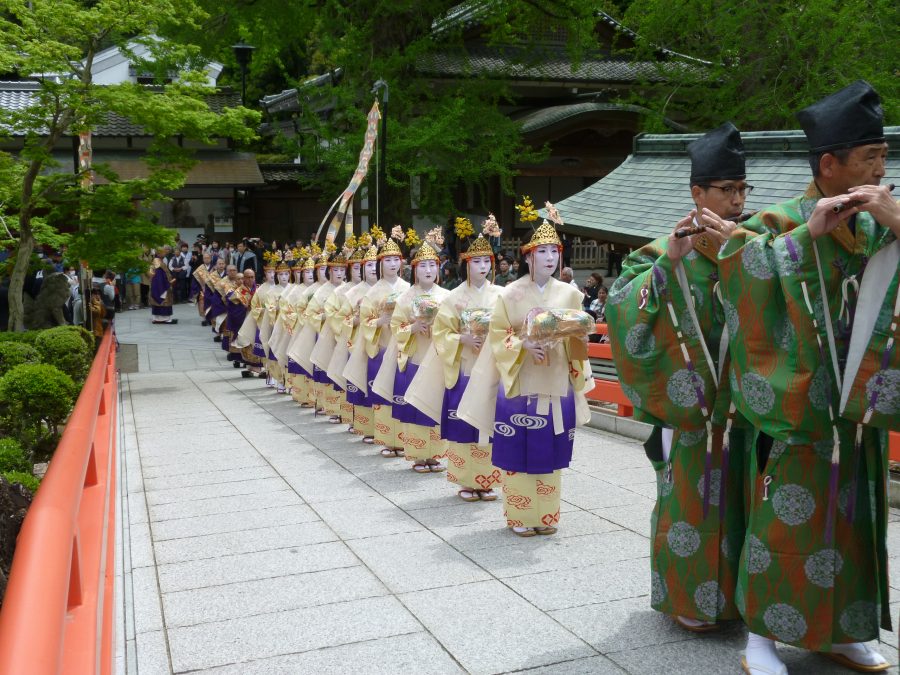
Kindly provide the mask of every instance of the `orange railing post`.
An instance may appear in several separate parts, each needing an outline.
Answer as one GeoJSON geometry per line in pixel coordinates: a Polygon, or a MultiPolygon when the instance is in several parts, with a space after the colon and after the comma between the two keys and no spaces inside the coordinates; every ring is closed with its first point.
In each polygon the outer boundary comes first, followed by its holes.
{"type": "Polygon", "coordinates": [[[106,675],[112,672],[114,629],[114,606],[113,602],[115,534],[117,389],[113,333],[107,330],[61,440],[20,531],[0,618],[0,673],[39,675],[95,673],[106,675]]]}
{"type": "MultiPolygon", "coordinates": [[[[634,413],[633,405],[623,392],[618,380],[594,378],[594,388],[585,396],[589,400],[593,400],[617,404],[617,417],[631,417],[634,413]]],[[[610,343],[589,343],[588,348],[588,357],[613,361],[610,343]]],[[[608,325],[597,323],[595,332],[600,335],[608,335],[608,325]]]]}
{"type": "Polygon", "coordinates": [[[900,432],[890,432],[889,437],[889,458],[891,461],[900,462],[900,432]]]}

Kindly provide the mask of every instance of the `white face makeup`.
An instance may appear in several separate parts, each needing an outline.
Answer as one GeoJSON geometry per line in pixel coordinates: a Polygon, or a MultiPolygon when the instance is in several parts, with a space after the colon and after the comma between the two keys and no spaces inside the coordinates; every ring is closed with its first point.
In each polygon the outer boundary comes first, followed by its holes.
{"type": "Polygon", "coordinates": [[[279,284],[284,285],[288,284],[290,281],[290,272],[279,272],[277,276],[279,284]]]}
{"type": "Polygon", "coordinates": [[[327,266],[320,266],[316,268],[317,280],[323,283],[327,281],[327,266]]]}
{"type": "Polygon", "coordinates": [[[346,273],[346,267],[329,267],[329,273],[330,279],[333,285],[338,285],[344,281],[346,273]]]}
{"type": "Polygon", "coordinates": [[[265,270],[265,273],[266,281],[270,283],[274,283],[275,277],[275,271],[273,270],[265,270]]]}
{"type": "Polygon", "coordinates": [[[350,278],[353,283],[361,281],[361,273],[362,263],[353,263],[350,267],[350,278]]]}
{"type": "Polygon", "coordinates": [[[377,279],[377,273],[378,263],[375,261],[367,261],[364,267],[365,279],[368,284],[372,284],[376,283],[377,279]]]}
{"type": "Polygon", "coordinates": [[[401,266],[401,260],[399,256],[388,256],[381,259],[382,273],[385,279],[392,281],[396,280],[401,266]]]}
{"type": "Polygon", "coordinates": [[[437,277],[438,269],[437,261],[429,260],[418,262],[416,269],[416,279],[419,286],[427,291],[434,283],[437,277]]]}
{"type": "Polygon", "coordinates": [[[302,269],[298,268],[294,270],[294,283],[299,284],[303,283],[304,273],[302,269]]]}
{"type": "Polygon", "coordinates": [[[546,283],[556,270],[559,262],[559,250],[556,246],[548,245],[542,245],[535,248],[531,253],[529,257],[529,261],[535,282],[542,286],[546,283]]]}
{"type": "Polygon", "coordinates": [[[314,274],[313,270],[305,269],[307,270],[303,270],[303,280],[304,284],[309,285],[313,284],[314,278],[314,274]]]}
{"type": "Polygon", "coordinates": [[[480,288],[483,284],[491,270],[491,260],[490,256],[477,256],[470,259],[469,258],[467,272],[470,285],[480,288]]]}

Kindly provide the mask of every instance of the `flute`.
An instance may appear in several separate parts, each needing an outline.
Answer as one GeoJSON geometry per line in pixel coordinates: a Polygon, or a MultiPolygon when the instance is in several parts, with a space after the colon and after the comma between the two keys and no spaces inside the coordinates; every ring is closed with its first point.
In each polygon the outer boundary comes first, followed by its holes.
{"type": "MultiPolygon", "coordinates": [[[[679,239],[701,233],[707,229],[705,225],[697,224],[690,227],[678,229],[674,234],[675,238],[679,239]]],[[[749,211],[733,219],[729,219],[733,222],[738,223],[745,222],[755,215],[756,215],[757,211],[749,211]]]]}
{"type": "MultiPolygon", "coordinates": [[[[841,203],[836,205],[831,208],[834,213],[839,213],[848,208],[855,207],[860,205],[864,203],[853,199],[852,201],[841,203]]],[[[888,191],[891,192],[894,190],[895,186],[894,184],[888,184],[888,191]]]]}

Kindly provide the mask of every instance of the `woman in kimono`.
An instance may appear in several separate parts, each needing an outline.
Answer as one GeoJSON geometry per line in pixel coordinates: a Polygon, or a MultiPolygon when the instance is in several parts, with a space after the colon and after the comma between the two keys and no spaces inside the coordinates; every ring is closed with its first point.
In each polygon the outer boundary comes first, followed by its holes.
{"type": "Polygon", "coordinates": [[[389,354],[396,352],[396,358],[385,358],[376,383],[376,392],[383,381],[382,392],[392,386],[393,401],[392,418],[401,425],[398,433],[406,459],[413,462],[413,470],[419,473],[441,472],[446,469],[438,460],[445,454],[435,420],[405,401],[404,396],[423,359],[432,348],[431,326],[441,302],[449,292],[437,285],[440,260],[434,245],[426,239],[420,246],[411,263],[414,285],[399,297],[390,323],[393,339],[389,354]]]}
{"type": "Polygon", "coordinates": [[[360,317],[362,300],[368,292],[378,281],[378,248],[373,245],[366,250],[363,260],[363,282],[346,293],[346,302],[341,311],[343,318],[339,342],[328,369],[328,374],[335,382],[342,383],[345,388],[347,401],[352,409],[352,431],[363,436],[363,442],[374,443],[375,426],[374,415],[367,387],[362,388],[353,383],[346,373],[352,353],[356,352],[362,360],[361,374],[365,377],[366,363],[365,341],[361,334],[360,317]]]}
{"type": "MultiPolygon", "coordinates": [[[[282,260],[275,269],[277,285],[269,289],[263,302],[264,312],[258,328],[258,342],[262,348],[267,376],[267,385],[276,387],[278,393],[288,393],[283,372],[272,349],[271,339],[275,327],[278,323],[277,318],[280,305],[280,298],[290,286],[291,274],[291,269],[287,262],[282,260]]],[[[280,251],[275,255],[280,256],[280,251]]]]}
{"type": "Polygon", "coordinates": [[[448,460],[447,479],[459,486],[458,496],[465,502],[493,501],[498,498],[491,486],[500,483],[501,472],[491,463],[491,444],[478,430],[457,417],[457,408],[468,383],[476,359],[484,344],[485,336],[477,327],[488,322],[501,290],[486,278],[493,268],[494,256],[489,240],[480,235],[461,256],[464,265],[466,281],[449,293],[442,303],[433,327],[433,342],[442,366],[444,393],[440,415],[441,435],[445,443],[445,454],[448,460]]]}
{"type": "Polygon", "coordinates": [[[524,326],[527,315],[535,308],[581,310],[583,294],[577,289],[552,277],[559,265],[562,245],[555,228],[545,221],[522,248],[531,273],[509,284],[497,300],[491,319],[488,339],[489,353],[481,355],[473,370],[470,382],[479,385],[467,387],[458,411],[458,416],[484,432],[493,431],[492,463],[502,470],[504,509],[508,525],[516,535],[524,537],[555,534],[560,518],[561,470],[570,464],[576,425],[588,421],[590,414],[583,394],[593,384],[583,345],[577,337],[549,343],[538,343],[527,337],[524,326]]]}
{"type": "Polygon", "coordinates": [[[269,341],[270,348],[278,364],[282,379],[282,383],[288,391],[292,391],[294,375],[290,371],[290,363],[287,350],[294,335],[296,327],[299,321],[299,313],[297,307],[308,286],[313,285],[313,269],[306,270],[305,265],[309,255],[309,249],[305,248],[293,250],[294,265],[292,269],[294,281],[288,285],[278,299],[277,321],[269,341]]]}
{"type": "Polygon", "coordinates": [[[329,367],[339,343],[344,319],[353,312],[346,297],[353,288],[362,283],[362,269],[364,249],[351,249],[345,245],[344,252],[347,257],[346,273],[350,280],[338,287],[324,305],[325,323],[312,355],[313,364],[324,372],[330,384],[325,393],[325,411],[330,415],[329,422],[333,424],[345,423],[352,426],[352,406],[347,403],[344,389],[346,382],[341,375],[336,381],[329,372],[329,367]]]}
{"type": "Polygon", "coordinates": [[[396,299],[409,288],[409,283],[399,277],[402,265],[402,253],[397,243],[389,238],[380,248],[378,256],[381,279],[369,289],[360,304],[360,338],[359,349],[354,349],[345,371],[348,381],[367,394],[367,399],[373,410],[374,422],[373,442],[383,446],[382,455],[386,457],[402,456],[403,450],[399,436],[400,426],[393,418],[391,412],[392,402],[372,391],[372,384],[383,362],[386,349],[391,339],[390,325],[396,299]]]}
{"type": "Polygon", "coordinates": [[[322,281],[316,280],[316,267],[321,251],[314,243],[310,255],[303,264],[303,271],[305,288],[301,292],[294,303],[293,308],[296,315],[292,329],[291,338],[285,352],[287,359],[288,373],[293,376],[291,383],[292,397],[304,408],[312,407],[311,397],[312,391],[312,375],[311,368],[308,370],[293,357],[292,351],[297,342],[305,325],[304,315],[308,304],[313,295],[322,286],[322,281]]]}
{"type": "MultiPolygon", "coordinates": [[[[330,258],[326,251],[321,257],[316,269],[318,280],[322,283],[312,296],[303,315],[304,327],[299,338],[293,344],[288,354],[312,374],[311,401],[317,414],[325,411],[326,390],[331,389],[331,383],[323,369],[314,364],[312,357],[319,340],[323,337],[323,330],[325,326],[325,305],[338,287],[344,283],[347,262],[343,253],[338,253],[330,258]]],[[[332,340],[331,336],[324,336],[326,340],[332,340]]]]}
{"type": "MultiPolygon", "coordinates": [[[[266,352],[260,340],[260,325],[264,317],[266,300],[270,291],[276,287],[276,265],[277,261],[274,255],[267,251],[263,268],[264,282],[258,286],[252,298],[244,320],[237,334],[233,339],[233,346],[238,349],[249,347],[253,355],[263,363],[266,356],[266,352]]],[[[266,381],[267,386],[274,387],[274,380],[268,375],[266,381]]],[[[233,361],[233,365],[236,369],[241,367],[241,361],[233,361]]]]}

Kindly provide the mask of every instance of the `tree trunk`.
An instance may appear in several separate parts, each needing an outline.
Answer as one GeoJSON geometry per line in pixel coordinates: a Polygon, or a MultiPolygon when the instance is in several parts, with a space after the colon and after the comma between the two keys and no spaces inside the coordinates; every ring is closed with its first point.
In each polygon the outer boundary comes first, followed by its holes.
{"type": "MultiPolygon", "coordinates": [[[[15,253],[16,258],[10,280],[8,295],[9,312],[8,331],[24,331],[24,304],[23,300],[24,284],[29,266],[30,258],[35,246],[35,240],[29,223],[23,223],[24,217],[20,221],[18,243],[15,253]]],[[[30,221],[30,216],[26,218],[30,221]]]]}

